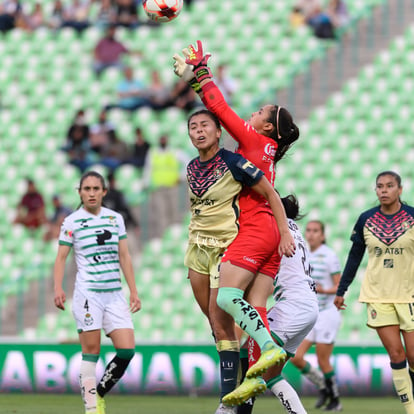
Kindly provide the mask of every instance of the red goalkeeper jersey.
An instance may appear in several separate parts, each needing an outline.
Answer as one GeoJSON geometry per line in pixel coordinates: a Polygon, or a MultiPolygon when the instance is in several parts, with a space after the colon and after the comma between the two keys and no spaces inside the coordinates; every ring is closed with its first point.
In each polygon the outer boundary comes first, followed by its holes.
{"type": "MultiPolygon", "coordinates": [[[[267,178],[273,186],[275,179],[274,162],[274,156],[277,148],[277,144],[273,139],[258,133],[254,128],[236,114],[230,107],[225,100],[221,92],[212,81],[203,86],[203,102],[207,108],[215,114],[219,118],[222,125],[228,132],[238,143],[238,147],[237,152],[254,164],[258,168],[263,171],[267,178]]],[[[250,188],[244,188],[241,193],[240,202],[240,206],[241,212],[248,215],[262,211],[266,211],[272,214],[270,207],[266,199],[250,188]]]]}

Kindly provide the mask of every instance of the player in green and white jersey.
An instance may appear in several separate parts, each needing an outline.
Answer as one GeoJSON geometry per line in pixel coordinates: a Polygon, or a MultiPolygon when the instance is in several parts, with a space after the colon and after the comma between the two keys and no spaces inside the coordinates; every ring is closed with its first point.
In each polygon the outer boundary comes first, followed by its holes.
{"type": "Polygon", "coordinates": [[[65,310],[66,296],[62,286],[65,270],[65,264],[71,248],[74,249],[77,271],[72,306],[72,310],[77,326],[82,352],[82,359],[80,369],[80,385],[86,413],[91,414],[105,414],[105,403],[103,397],[117,382],[122,376],[135,353],[135,341],[131,314],[141,309],[141,303],[137,291],[132,263],[127,244],[127,237],[124,221],[120,214],[103,206],[102,201],[107,191],[103,177],[95,171],[89,171],[82,176],[78,190],[81,200],[80,208],[65,218],[62,225],[59,240],[59,245],[54,268],[55,305],[60,309],[65,310]],[[99,357],[102,331],[111,339],[116,350],[116,355],[108,364],[100,381],[96,383],[96,365],[99,357]],[[130,291],[129,306],[123,294],[120,274],[121,269],[130,291]]]}
{"type": "Polygon", "coordinates": [[[319,388],[320,396],[315,406],[319,408],[324,407],[324,411],[341,411],[342,407],[340,403],[334,368],[330,362],[335,340],[341,324],[341,316],[334,304],[335,293],[338,286],[341,274],[341,267],[337,254],[326,244],[324,223],[318,220],[312,220],[307,223],[305,235],[310,251],[311,276],[315,280],[319,309],[319,314],[316,324],[299,347],[295,356],[291,361],[305,376],[319,388]],[[311,365],[304,358],[305,354],[313,344],[315,344],[319,370],[311,365]]]}

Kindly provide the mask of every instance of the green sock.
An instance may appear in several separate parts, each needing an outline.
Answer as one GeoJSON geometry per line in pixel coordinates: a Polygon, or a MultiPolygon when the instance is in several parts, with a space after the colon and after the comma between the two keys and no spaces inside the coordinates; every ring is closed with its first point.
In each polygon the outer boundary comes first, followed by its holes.
{"type": "Polygon", "coordinates": [[[261,349],[265,348],[265,344],[271,342],[266,347],[274,343],[271,336],[257,310],[246,301],[243,299],[244,291],[236,288],[227,287],[223,287],[218,290],[217,302],[218,306],[231,315],[239,326],[250,336],[255,340],[261,349]]]}

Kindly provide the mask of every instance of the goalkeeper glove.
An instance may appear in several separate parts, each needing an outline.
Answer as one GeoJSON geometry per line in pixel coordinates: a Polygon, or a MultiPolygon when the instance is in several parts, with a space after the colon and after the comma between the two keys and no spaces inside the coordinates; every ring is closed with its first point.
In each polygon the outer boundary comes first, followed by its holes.
{"type": "MultiPolygon", "coordinates": [[[[173,59],[175,60],[174,65],[174,73],[190,84],[190,85],[195,92],[198,93],[201,91],[201,87],[199,83],[194,75],[193,70],[194,66],[187,64],[184,58],[177,54],[173,54],[173,59]]],[[[191,52],[186,48],[182,50],[184,57],[187,58],[191,52]]]]}
{"type": "Polygon", "coordinates": [[[196,78],[199,83],[203,80],[212,78],[213,76],[210,69],[207,65],[208,60],[212,55],[208,53],[205,55],[203,55],[203,49],[201,41],[197,39],[197,49],[191,44],[188,49],[189,53],[185,61],[188,64],[194,67],[193,71],[196,78]]]}

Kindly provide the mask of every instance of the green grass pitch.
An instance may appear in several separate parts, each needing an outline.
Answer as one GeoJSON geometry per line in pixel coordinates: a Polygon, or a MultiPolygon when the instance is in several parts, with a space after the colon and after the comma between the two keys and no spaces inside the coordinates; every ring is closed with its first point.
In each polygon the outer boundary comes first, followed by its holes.
{"type": "MultiPolygon", "coordinates": [[[[218,399],[214,397],[197,397],[175,396],[142,396],[113,394],[106,397],[106,414],[128,414],[132,413],[149,414],[213,414],[218,406],[218,399]]],[[[84,411],[80,395],[54,394],[13,394],[0,394],[0,413],[5,414],[83,414],[84,411]]],[[[401,414],[405,412],[396,395],[395,397],[376,397],[372,398],[360,397],[343,397],[342,402],[345,414],[357,414],[401,414]]],[[[277,399],[270,395],[266,395],[257,399],[253,414],[286,413],[277,399]]],[[[315,398],[306,397],[302,399],[303,403],[309,414],[323,413],[323,411],[313,408],[315,398]]]]}

